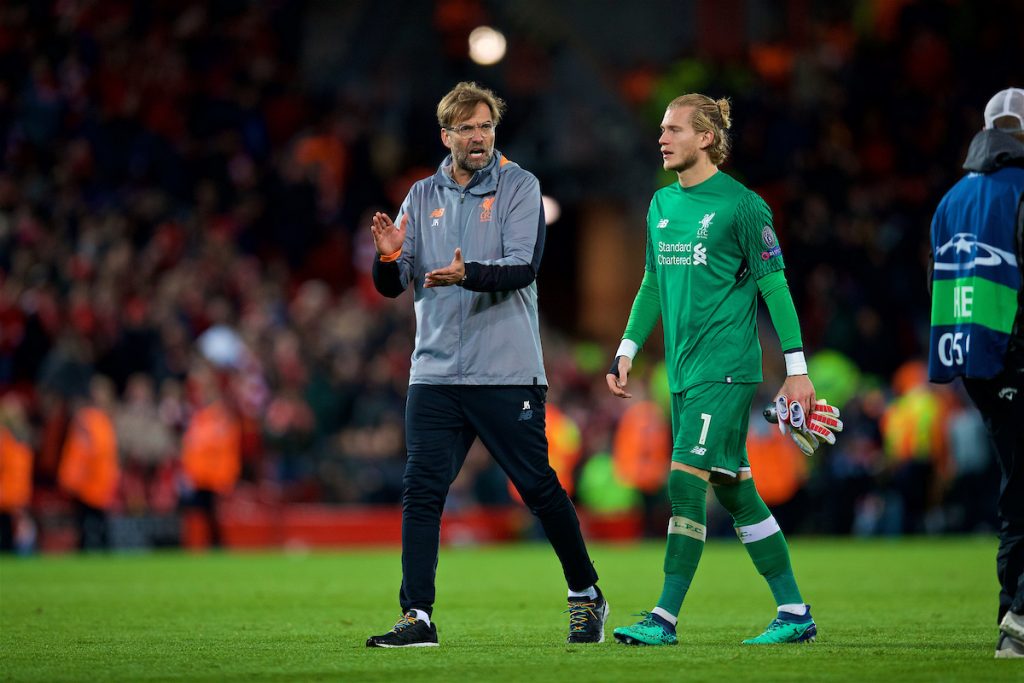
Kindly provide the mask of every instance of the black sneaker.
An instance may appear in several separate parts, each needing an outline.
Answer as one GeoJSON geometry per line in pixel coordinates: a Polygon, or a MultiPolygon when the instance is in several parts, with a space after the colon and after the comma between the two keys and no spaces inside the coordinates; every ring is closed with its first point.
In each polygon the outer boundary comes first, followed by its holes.
{"type": "Polygon", "coordinates": [[[370,637],[366,642],[367,647],[397,648],[406,647],[438,647],[438,640],[436,626],[432,623],[428,624],[415,616],[415,612],[410,610],[403,615],[395,625],[392,630],[384,634],[370,637]]]}
{"type": "Polygon", "coordinates": [[[597,589],[597,599],[583,598],[568,598],[569,628],[567,643],[601,643],[604,639],[604,627],[610,610],[609,606],[602,593],[597,589]]]}

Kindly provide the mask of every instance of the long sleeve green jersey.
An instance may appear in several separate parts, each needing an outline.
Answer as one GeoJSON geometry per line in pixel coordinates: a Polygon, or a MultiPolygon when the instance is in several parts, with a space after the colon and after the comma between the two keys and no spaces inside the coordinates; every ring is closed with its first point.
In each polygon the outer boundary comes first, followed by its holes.
{"type": "Polygon", "coordinates": [[[624,336],[642,346],[661,314],[665,337],[666,363],[671,391],[680,392],[702,382],[762,382],[761,353],[756,324],[757,280],[785,267],[773,227],[771,211],[761,197],[725,173],[718,172],[704,182],[685,189],[676,182],[655,193],[648,214],[645,278],[634,304],[624,336]]]}

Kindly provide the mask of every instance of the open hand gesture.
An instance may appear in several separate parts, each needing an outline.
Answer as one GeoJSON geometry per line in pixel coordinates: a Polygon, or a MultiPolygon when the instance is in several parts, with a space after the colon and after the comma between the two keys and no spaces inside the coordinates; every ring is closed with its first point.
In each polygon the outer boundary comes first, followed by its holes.
{"type": "Polygon", "coordinates": [[[454,250],[454,257],[452,262],[448,266],[428,272],[425,277],[425,281],[424,286],[428,288],[433,287],[456,285],[461,282],[465,276],[465,265],[460,247],[454,250]]]}
{"type": "Polygon", "coordinates": [[[405,220],[398,227],[386,213],[376,212],[372,218],[371,230],[377,252],[381,255],[390,255],[402,248],[406,234],[405,220]]]}

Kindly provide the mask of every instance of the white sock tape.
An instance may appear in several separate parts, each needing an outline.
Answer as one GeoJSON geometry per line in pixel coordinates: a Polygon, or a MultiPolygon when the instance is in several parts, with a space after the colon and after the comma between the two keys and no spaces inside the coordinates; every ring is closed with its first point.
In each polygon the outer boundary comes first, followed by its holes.
{"type": "Polygon", "coordinates": [[[765,539],[781,530],[777,522],[773,516],[771,516],[758,523],[747,526],[736,527],[736,532],[742,543],[746,544],[765,539]]]}
{"type": "Polygon", "coordinates": [[[668,529],[668,534],[677,534],[687,536],[703,542],[706,540],[706,526],[684,517],[678,516],[674,516],[670,518],[668,529]]]}

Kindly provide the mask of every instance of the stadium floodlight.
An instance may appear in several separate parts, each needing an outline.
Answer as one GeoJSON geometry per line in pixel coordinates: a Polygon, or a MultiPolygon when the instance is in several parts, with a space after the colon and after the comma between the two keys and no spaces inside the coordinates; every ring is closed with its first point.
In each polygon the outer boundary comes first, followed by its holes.
{"type": "Polygon", "coordinates": [[[543,194],[542,199],[546,225],[550,225],[554,223],[560,218],[561,210],[560,203],[552,197],[543,194]]]}
{"type": "Polygon", "coordinates": [[[505,37],[500,31],[488,26],[481,26],[476,28],[470,33],[468,41],[470,58],[479,65],[493,65],[500,61],[505,55],[507,43],[505,37]]]}

